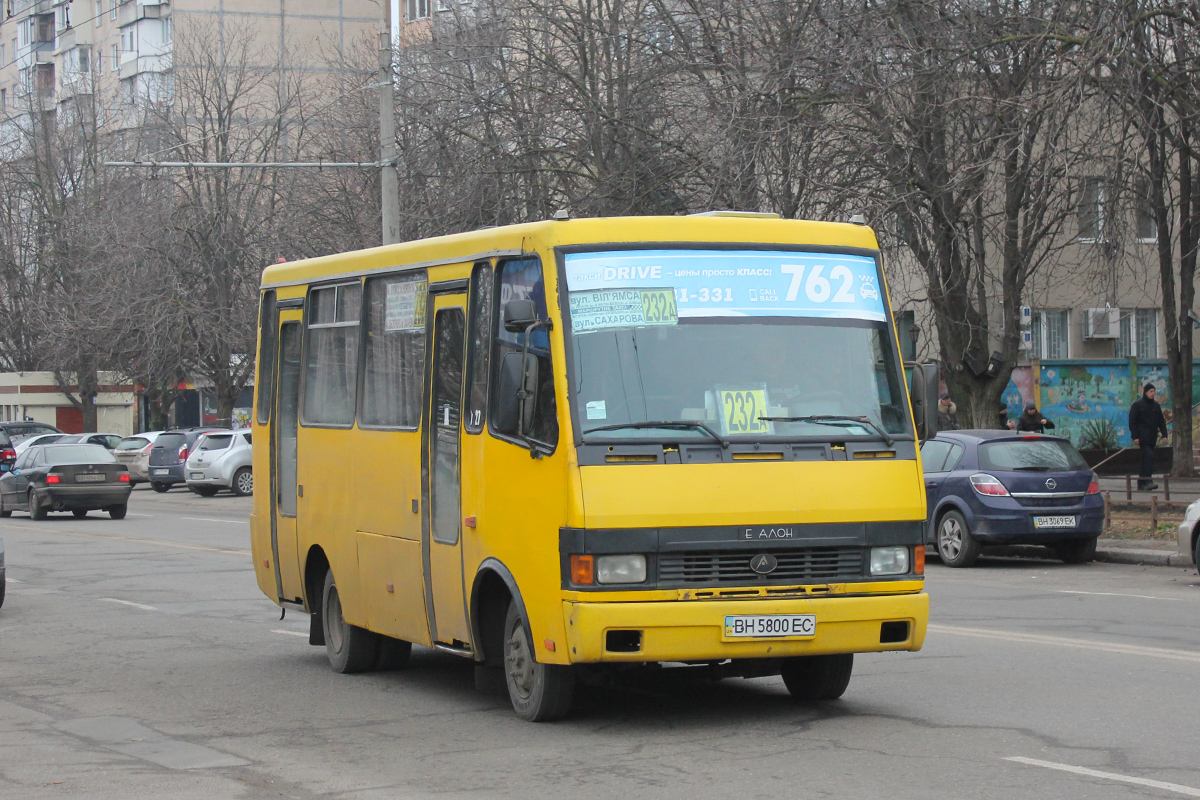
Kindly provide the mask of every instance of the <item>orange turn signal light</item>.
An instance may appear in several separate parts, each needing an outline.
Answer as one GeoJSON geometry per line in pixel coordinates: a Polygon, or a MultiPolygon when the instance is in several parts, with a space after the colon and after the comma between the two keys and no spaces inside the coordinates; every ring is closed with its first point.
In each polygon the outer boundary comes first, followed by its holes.
{"type": "Polygon", "coordinates": [[[572,583],[576,585],[592,585],[594,582],[594,557],[591,555],[570,555],[571,579],[572,583]]]}
{"type": "Polygon", "coordinates": [[[914,547],[913,572],[916,575],[923,575],[925,568],[926,547],[923,543],[914,547]]]}

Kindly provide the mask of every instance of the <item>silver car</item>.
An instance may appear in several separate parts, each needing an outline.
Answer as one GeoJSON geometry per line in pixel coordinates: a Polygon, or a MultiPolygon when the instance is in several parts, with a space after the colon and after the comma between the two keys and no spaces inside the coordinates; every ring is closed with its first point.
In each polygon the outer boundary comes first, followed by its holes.
{"type": "Polygon", "coordinates": [[[162,431],[151,431],[137,434],[124,438],[113,448],[112,452],[119,462],[125,465],[129,473],[132,484],[148,481],[148,463],[152,445],[162,431]]]}
{"type": "Polygon", "coordinates": [[[189,489],[202,496],[211,496],[221,489],[229,489],[239,496],[252,495],[253,488],[251,432],[249,428],[230,431],[219,431],[203,435],[197,442],[186,462],[185,477],[189,489]]]}
{"type": "Polygon", "coordinates": [[[1200,569],[1200,529],[1197,525],[1200,520],[1200,499],[1190,504],[1187,508],[1184,519],[1179,526],[1177,532],[1179,553],[1186,558],[1191,558],[1200,569]]]}

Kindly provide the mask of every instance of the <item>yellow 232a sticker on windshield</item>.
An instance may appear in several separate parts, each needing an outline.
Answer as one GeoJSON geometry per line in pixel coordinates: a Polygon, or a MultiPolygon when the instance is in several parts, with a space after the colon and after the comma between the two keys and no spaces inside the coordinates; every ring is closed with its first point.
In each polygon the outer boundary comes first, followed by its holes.
{"type": "Polygon", "coordinates": [[[723,431],[728,434],[769,434],[771,430],[771,422],[759,419],[769,415],[766,387],[737,389],[721,388],[717,390],[723,431]]]}

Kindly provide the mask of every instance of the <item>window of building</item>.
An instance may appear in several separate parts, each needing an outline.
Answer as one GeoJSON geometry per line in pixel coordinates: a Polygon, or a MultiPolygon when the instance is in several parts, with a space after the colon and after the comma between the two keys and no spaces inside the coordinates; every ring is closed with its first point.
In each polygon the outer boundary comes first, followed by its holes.
{"type": "Polygon", "coordinates": [[[1156,218],[1151,196],[1149,180],[1140,179],[1136,182],[1134,195],[1136,235],[1139,242],[1148,243],[1156,242],[1158,234],[1156,218]]]}
{"type": "Polygon", "coordinates": [[[1080,199],[1078,208],[1079,230],[1079,241],[1094,242],[1101,240],[1105,232],[1105,208],[1106,196],[1104,179],[1095,177],[1084,178],[1080,191],[1080,199]]]}
{"type": "MultiPolygon", "coordinates": [[[[540,261],[534,258],[509,261],[501,264],[497,271],[497,288],[494,311],[491,383],[493,387],[489,409],[489,425],[493,431],[503,436],[513,437],[517,435],[518,419],[503,420],[497,412],[506,356],[515,355],[518,368],[527,334],[506,331],[503,321],[503,308],[508,301],[518,299],[533,300],[537,317],[543,319],[547,316],[544,281],[540,261]]],[[[558,431],[552,364],[550,355],[548,331],[543,327],[535,330],[530,334],[528,353],[538,361],[535,413],[533,417],[529,438],[552,447],[557,443],[558,431]]]]}
{"type": "Polygon", "coordinates": [[[354,421],[361,301],[361,283],[355,282],[311,290],[308,301],[307,352],[304,377],[304,402],[302,418],[306,424],[350,426],[354,421]]]}
{"type": "Polygon", "coordinates": [[[1123,312],[1120,321],[1120,336],[1116,342],[1115,355],[1119,358],[1135,357],[1145,359],[1158,358],[1158,308],[1137,308],[1123,312]]]}
{"type": "Polygon", "coordinates": [[[132,105],[136,102],[137,96],[136,75],[132,77],[121,79],[119,85],[120,100],[123,104],[132,105]]]}
{"type": "Polygon", "coordinates": [[[110,49],[112,70],[115,73],[119,71],[120,48],[118,44],[113,44],[110,49]]]}
{"type": "Polygon", "coordinates": [[[121,50],[125,53],[134,53],[137,48],[136,33],[137,25],[130,25],[121,29],[121,50]]]}
{"type": "Polygon", "coordinates": [[[116,20],[118,13],[118,7],[120,0],[110,0],[110,7],[109,14],[110,20],[116,20]]]}
{"type": "Polygon", "coordinates": [[[419,20],[428,18],[430,15],[430,0],[407,0],[406,13],[406,18],[408,22],[413,22],[419,20]]]}
{"type": "Polygon", "coordinates": [[[0,89],[0,111],[7,111],[7,89],[0,89]]]}
{"type": "Polygon", "coordinates": [[[468,355],[466,371],[467,389],[466,412],[464,418],[464,427],[467,433],[479,433],[483,427],[486,408],[491,337],[491,322],[495,304],[493,300],[495,281],[491,265],[484,261],[474,267],[471,280],[469,306],[470,319],[468,331],[468,355]]]}
{"type": "MultiPolygon", "coordinates": [[[[97,0],[95,22],[96,27],[101,27],[105,10],[105,0],[97,0]]],[[[112,1],[116,3],[116,0],[112,1]]]]}
{"type": "Polygon", "coordinates": [[[169,16],[161,19],[161,41],[164,43],[169,43],[173,41],[173,31],[172,18],[169,16]]]}
{"type": "Polygon", "coordinates": [[[0,43],[0,65],[4,65],[8,63],[6,52],[6,45],[0,43]]]}
{"type": "Polygon", "coordinates": [[[96,63],[95,61],[97,74],[103,74],[104,70],[104,59],[102,50],[98,50],[97,53],[96,63]]]}
{"type": "Polygon", "coordinates": [[[71,65],[76,72],[81,73],[90,73],[91,69],[90,56],[90,48],[84,47],[80,47],[73,51],[74,57],[71,61],[71,65]]]}
{"type": "Polygon", "coordinates": [[[18,72],[18,80],[17,93],[20,95],[28,95],[32,90],[32,68],[21,68],[18,72]]]}
{"type": "Polygon", "coordinates": [[[358,419],[361,426],[417,429],[421,419],[426,333],[425,317],[428,282],[425,272],[374,278],[367,281],[365,306],[363,382],[358,419]]]}
{"type": "Polygon", "coordinates": [[[1049,359],[1069,359],[1069,311],[1065,309],[1060,310],[1036,310],[1032,312],[1032,346],[1030,352],[1030,358],[1049,359]]]}

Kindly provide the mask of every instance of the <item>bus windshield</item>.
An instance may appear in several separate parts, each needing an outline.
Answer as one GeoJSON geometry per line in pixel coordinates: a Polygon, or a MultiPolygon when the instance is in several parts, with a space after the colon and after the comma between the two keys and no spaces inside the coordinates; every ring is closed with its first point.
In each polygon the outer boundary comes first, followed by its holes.
{"type": "Polygon", "coordinates": [[[571,379],[583,439],[588,442],[634,439],[673,441],[720,437],[838,440],[849,438],[886,439],[908,433],[906,401],[886,319],[876,264],[872,258],[855,255],[776,251],[644,250],[571,254],[565,257],[572,350],[571,379]]]}

